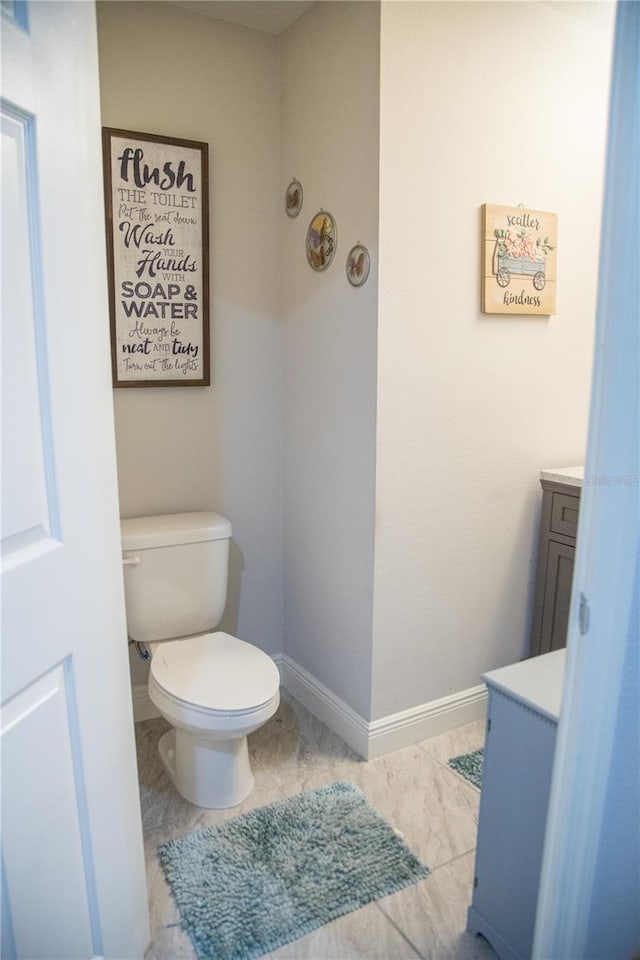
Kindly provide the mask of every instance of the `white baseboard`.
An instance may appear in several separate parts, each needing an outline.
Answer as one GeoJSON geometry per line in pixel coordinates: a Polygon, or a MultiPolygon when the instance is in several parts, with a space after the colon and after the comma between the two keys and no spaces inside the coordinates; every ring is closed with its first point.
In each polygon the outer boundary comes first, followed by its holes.
{"type": "Polygon", "coordinates": [[[371,760],[408,745],[439,735],[457,727],[486,717],[487,703],[487,691],[485,685],[481,684],[467,689],[388,716],[369,723],[369,735],[367,759],[371,760]]]}
{"type": "Polygon", "coordinates": [[[401,748],[485,717],[487,696],[486,686],[479,685],[374,721],[366,721],[343,701],[308,672],[285,654],[281,671],[283,686],[311,712],[366,760],[371,760],[401,748]]]}
{"type": "Polygon", "coordinates": [[[368,760],[368,723],[363,718],[306,670],[285,654],[281,671],[283,686],[315,716],[349,745],[356,753],[368,760]]]}
{"type": "Polygon", "coordinates": [[[282,680],[283,675],[284,653],[277,653],[270,655],[273,660],[278,668],[282,680]]]}
{"type": "MultiPolygon", "coordinates": [[[[479,685],[374,721],[366,721],[347,704],[286,654],[279,653],[271,656],[280,671],[282,685],[315,716],[349,745],[359,755],[369,761],[401,748],[485,717],[487,696],[485,685],[479,685]]],[[[156,718],[160,715],[148,696],[146,684],[134,687],[132,691],[135,722],[156,718]]]]}
{"type": "Polygon", "coordinates": [[[134,723],[159,717],[160,713],[150,699],[147,690],[147,683],[141,685],[137,685],[132,688],[132,694],[134,723]]]}

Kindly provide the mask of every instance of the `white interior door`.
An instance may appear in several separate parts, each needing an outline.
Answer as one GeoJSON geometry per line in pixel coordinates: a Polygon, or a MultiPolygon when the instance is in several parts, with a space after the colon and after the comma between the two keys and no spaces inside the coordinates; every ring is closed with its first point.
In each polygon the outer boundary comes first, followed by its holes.
{"type": "Polygon", "coordinates": [[[148,941],[148,919],[134,747],[121,570],[109,356],[95,8],[92,2],[2,2],[2,694],[1,719],[2,783],[2,958],[141,958],[148,941]]]}

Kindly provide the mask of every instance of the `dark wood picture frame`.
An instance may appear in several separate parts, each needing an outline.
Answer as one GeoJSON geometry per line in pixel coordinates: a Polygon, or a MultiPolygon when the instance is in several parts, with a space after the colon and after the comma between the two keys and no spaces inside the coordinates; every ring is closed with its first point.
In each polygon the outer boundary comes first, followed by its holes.
{"type": "Polygon", "coordinates": [[[113,387],[210,386],[209,289],[209,204],[208,143],[112,128],[102,127],[102,136],[113,387]]]}

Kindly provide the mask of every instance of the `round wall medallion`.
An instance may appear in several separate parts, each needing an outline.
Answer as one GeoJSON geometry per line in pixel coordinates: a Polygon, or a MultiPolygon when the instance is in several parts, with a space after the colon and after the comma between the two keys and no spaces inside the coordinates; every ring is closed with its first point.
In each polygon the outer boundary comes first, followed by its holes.
{"type": "Polygon", "coordinates": [[[346,264],[346,272],[347,278],[350,284],[355,287],[362,286],[366,281],[369,275],[370,267],[370,257],[367,248],[360,244],[356,244],[350,251],[347,257],[346,264]]]}
{"type": "Polygon", "coordinates": [[[290,218],[294,218],[298,216],[302,208],[303,200],[303,189],[301,184],[297,179],[293,179],[287,188],[285,195],[285,211],[290,218]]]}
{"type": "Polygon", "coordinates": [[[306,244],[306,253],[309,264],[315,271],[324,271],[329,267],[335,255],[337,244],[337,229],[335,221],[332,215],[322,210],[312,218],[307,231],[306,244]]]}

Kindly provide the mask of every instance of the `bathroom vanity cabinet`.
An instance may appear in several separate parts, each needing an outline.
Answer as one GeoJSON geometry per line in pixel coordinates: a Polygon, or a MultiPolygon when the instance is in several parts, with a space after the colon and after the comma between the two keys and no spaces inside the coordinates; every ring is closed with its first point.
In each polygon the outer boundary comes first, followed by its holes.
{"type": "Polygon", "coordinates": [[[566,653],[563,649],[485,674],[482,678],[488,686],[489,701],[472,904],[468,911],[467,928],[471,934],[483,934],[501,960],[529,960],[532,946],[558,718],[560,711],[566,653]]]}
{"type": "Polygon", "coordinates": [[[565,647],[568,623],[583,471],[581,467],[542,471],[540,480],[543,492],[533,618],[530,648],[530,657],[565,647]]]}

